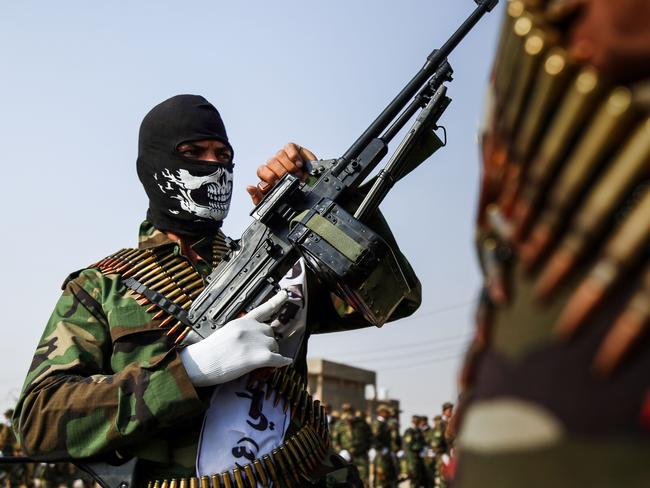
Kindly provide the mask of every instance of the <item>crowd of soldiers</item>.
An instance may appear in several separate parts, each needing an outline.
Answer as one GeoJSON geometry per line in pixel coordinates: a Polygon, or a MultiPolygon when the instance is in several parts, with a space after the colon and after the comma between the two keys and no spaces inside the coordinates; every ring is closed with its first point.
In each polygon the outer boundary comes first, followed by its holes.
{"type": "MultiPolygon", "coordinates": [[[[442,407],[442,414],[433,416],[433,426],[429,425],[428,416],[412,415],[412,424],[400,435],[399,412],[393,405],[381,404],[376,408],[376,416],[373,421],[347,403],[343,404],[340,412],[330,410],[329,417],[333,448],[346,460],[355,464],[366,487],[381,488],[394,488],[407,479],[411,488],[445,487],[446,470],[453,458],[453,436],[447,427],[453,414],[453,404],[446,402],[442,407]]],[[[71,463],[28,463],[0,464],[0,488],[24,487],[45,488],[83,488],[93,486],[93,480],[85,473],[71,463]]],[[[9,422],[14,410],[8,410],[4,413],[5,423],[0,424],[0,457],[18,457],[22,455],[19,444],[9,422]]]]}
{"type": "MultiPolygon", "coordinates": [[[[91,477],[71,463],[20,463],[0,464],[0,488],[24,487],[45,488],[84,488],[93,486],[94,482],[91,477]]],[[[14,411],[10,409],[4,412],[5,422],[0,425],[0,457],[21,457],[22,453],[18,441],[10,423],[14,411]]]]}
{"type": "Polygon", "coordinates": [[[411,420],[411,425],[400,436],[399,419],[399,411],[394,406],[382,404],[377,407],[375,420],[370,420],[360,411],[356,410],[349,404],[343,404],[340,413],[332,410],[329,414],[333,448],[346,460],[355,464],[366,487],[381,488],[394,488],[407,479],[411,488],[445,487],[447,478],[453,465],[453,433],[449,426],[453,411],[454,405],[447,402],[443,404],[441,414],[433,416],[433,425],[430,426],[428,416],[414,415],[411,420]]]}

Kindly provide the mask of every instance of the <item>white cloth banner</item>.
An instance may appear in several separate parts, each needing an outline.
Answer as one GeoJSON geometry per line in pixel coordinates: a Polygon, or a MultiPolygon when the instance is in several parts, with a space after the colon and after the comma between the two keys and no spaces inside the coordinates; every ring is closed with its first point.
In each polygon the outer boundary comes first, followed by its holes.
{"type": "MultiPolygon", "coordinates": [[[[205,416],[200,439],[196,467],[198,476],[211,475],[242,466],[268,453],[282,444],[290,422],[291,409],[284,411],[283,400],[274,406],[275,392],[266,400],[266,385],[262,384],[258,387],[249,387],[249,374],[238,379],[216,387],[213,393],[210,404],[205,416]]],[[[280,287],[288,291],[289,299],[272,324],[282,355],[295,358],[303,339],[306,326],[307,306],[307,294],[305,266],[301,258],[280,282],[280,287]]]]}

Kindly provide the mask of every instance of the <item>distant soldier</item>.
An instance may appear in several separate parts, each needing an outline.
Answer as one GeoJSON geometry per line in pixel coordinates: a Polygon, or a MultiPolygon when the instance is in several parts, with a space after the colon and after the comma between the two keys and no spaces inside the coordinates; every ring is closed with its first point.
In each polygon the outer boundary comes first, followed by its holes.
{"type": "Polygon", "coordinates": [[[424,472],[425,486],[430,487],[434,486],[434,481],[436,470],[436,458],[435,451],[432,447],[434,443],[434,437],[435,433],[433,428],[429,425],[427,416],[421,416],[420,429],[425,442],[425,446],[422,452],[423,460],[424,472]]]}
{"type": "Polygon", "coordinates": [[[57,488],[61,486],[67,486],[70,475],[67,463],[44,463],[37,465],[34,475],[34,483],[37,488],[57,488]]]}
{"type": "Polygon", "coordinates": [[[399,410],[395,407],[389,407],[390,418],[388,419],[388,423],[391,435],[391,451],[395,454],[402,449],[402,441],[400,433],[399,418],[399,410]]]}
{"type": "Polygon", "coordinates": [[[412,418],[412,426],[407,429],[404,433],[402,441],[407,467],[407,472],[411,488],[419,488],[425,486],[424,471],[424,467],[421,454],[426,445],[423,435],[419,427],[421,420],[420,416],[414,415],[412,418]]]}
{"type": "Polygon", "coordinates": [[[442,431],[447,445],[447,449],[449,449],[453,443],[453,438],[456,435],[452,435],[452,431],[448,428],[451,420],[454,415],[454,404],[449,402],[445,402],[442,406],[442,410],[441,423],[442,431]]]}
{"type": "Polygon", "coordinates": [[[0,454],[4,456],[14,456],[18,446],[16,437],[11,425],[11,419],[13,415],[13,410],[11,409],[4,412],[4,417],[5,421],[0,425],[0,454]]]}
{"type": "Polygon", "coordinates": [[[349,462],[354,464],[357,468],[360,476],[365,486],[368,486],[369,470],[369,463],[368,452],[371,446],[372,440],[372,433],[370,427],[363,417],[356,416],[354,408],[347,403],[342,405],[342,412],[341,417],[337,424],[332,436],[335,448],[339,450],[339,455],[349,462]]]}
{"type": "MultiPolygon", "coordinates": [[[[13,409],[9,409],[4,412],[4,421],[0,426],[0,456],[15,456],[20,454],[20,450],[18,441],[11,424],[11,419],[13,415],[13,409]]],[[[2,485],[12,487],[24,486],[26,484],[25,473],[25,465],[21,464],[10,464],[6,465],[0,465],[0,477],[2,485]]]]}
{"type": "Polygon", "coordinates": [[[428,443],[430,448],[434,453],[435,459],[433,479],[436,488],[445,486],[445,481],[442,475],[443,456],[447,454],[447,447],[444,429],[443,430],[442,420],[443,420],[441,415],[436,415],[434,418],[434,423],[431,432],[431,439],[428,443]]]}
{"type": "Polygon", "coordinates": [[[373,439],[374,459],[372,459],[373,485],[374,488],[394,488],[397,486],[398,474],[398,468],[392,450],[393,441],[390,423],[390,411],[387,405],[379,405],[377,408],[377,416],[372,426],[373,439]]]}
{"type": "Polygon", "coordinates": [[[341,415],[339,411],[337,410],[332,410],[331,415],[330,413],[329,424],[330,432],[332,432],[335,430],[336,426],[340,419],[341,415]]]}
{"type": "Polygon", "coordinates": [[[441,424],[443,432],[445,432],[449,421],[453,415],[454,405],[449,402],[445,402],[442,406],[441,424]]]}

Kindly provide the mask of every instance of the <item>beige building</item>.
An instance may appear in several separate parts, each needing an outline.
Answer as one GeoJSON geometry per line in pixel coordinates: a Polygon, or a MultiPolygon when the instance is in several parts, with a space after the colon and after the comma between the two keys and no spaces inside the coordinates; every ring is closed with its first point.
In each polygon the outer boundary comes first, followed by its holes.
{"type": "Polygon", "coordinates": [[[333,410],[340,410],[342,403],[349,403],[356,409],[366,411],[366,386],[371,385],[376,392],[376,372],[322,359],[308,359],[308,389],[312,395],[331,406],[333,410]]]}

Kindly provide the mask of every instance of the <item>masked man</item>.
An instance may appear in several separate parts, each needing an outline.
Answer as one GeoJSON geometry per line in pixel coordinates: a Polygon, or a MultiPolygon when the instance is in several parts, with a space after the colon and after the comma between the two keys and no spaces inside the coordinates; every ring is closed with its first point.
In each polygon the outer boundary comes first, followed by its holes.
{"type": "MultiPolygon", "coordinates": [[[[146,219],[141,226],[138,249],[124,249],[89,267],[71,274],[63,283],[63,292],[39,343],[13,419],[26,453],[49,459],[69,459],[110,456],[138,458],[137,477],[140,483],[199,483],[210,486],[304,486],[326,481],[328,475],[346,483],[348,476],[338,459],[326,456],[329,440],[325,415],[305,389],[307,339],[311,333],[360,328],[368,325],[357,312],[337,313],[341,301],[320,286],[315,277],[298,262],[281,284],[286,290],[243,317],[229,323],[198,343],[172,314],[152,304],[142,291],[143,287],[186,311],[205,286],[205,279],[227,251],[226,238],[219,228],[228,212],[233,186],[233,151],[218,111],[201,96],[179,95],[157,105],[143,120],[139,136],[138,175],[150,200],[146,219]],[[277,342],[278,329],[290,324],[293,341],[277,342]],[[272,376],[251,378],[247,373],[262,368],[278,368],[272,376]],[[265,323],[278,316],[273,328],[265,323]]],[[[305,179],[306,161],[316,157],[309,151],[290,143],[257,171],[262,182],[248,190],[256,203],[284,173],[291,172],[305,179]]],[[[419,282],[400,254],[414,292],[395,313],[392,319],[412,313],[419,304],[419,282]]],[[[380,216],[373,224],[397,248],[380,216]]]]}

